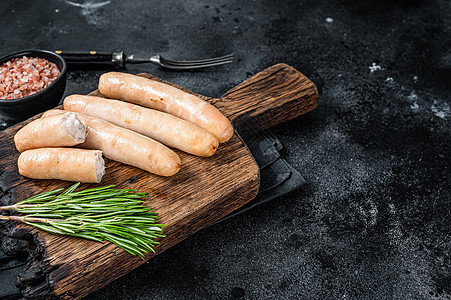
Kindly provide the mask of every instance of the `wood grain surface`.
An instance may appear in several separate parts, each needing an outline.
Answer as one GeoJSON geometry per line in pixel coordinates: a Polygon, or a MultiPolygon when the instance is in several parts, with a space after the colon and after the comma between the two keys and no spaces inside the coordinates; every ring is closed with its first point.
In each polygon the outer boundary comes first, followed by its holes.
{"type": "MultiPolygon", "coordinates": [[[[166,236],[156,248],[156,254],[146,254],[147,260],[171,247],[197,231],[220,219],[254,198],[258,192],[259,182],[259,170],[252,156],[240,137],[235,133],[231,140],[221,145],[215,155],[209,158],[197,157],[175,150],[181,156],[182,164],[180,172],[169,178],[157,176],[133,167],[106,159],[106,173],[100,185],[114,184],[119,188],[130,188],[149,193],[147,204],[152,206],[159,214],[161,222],[167,224],[165,231],[166,236]]],[[[65,299],[78,299],[100,288],[145,262],[138,257],[134,257],[111,243],[98,243],[76,238],[53,235],[34,229],[29,228],[44,249],[43,257],[36,260],[35,264],[39,266],[39,271],[46,274],[47,279],[44,284],[48,286],[55,296],[65,299]]],[[[247,133],[256,132],[298,116],[315,108],[318,96],[315,85],[303,75],[293,68],[284,64],[277,64],[257,74],[228,92],[223,97],[216,99],[199,96],[217,106],[236,126],[245,127],[247,133]]],[[[22,177],[17,171],[17,159],[19,154],[14,146],[13,139],[14,134],[31,120],[27,120],[0,133],[0,195],[3,202],[13,203],[43,191],[69,187],[72,183],[56,180],[35,180],[22,177]]],[[[42,287],[38,288],[32,282],[24,286],[24,293],[29,296],[35,296],[42,292],[42,287]]],[[[82,188],[99,186],[99,184],[83,184],[82,188]]],[[[145,77],[163,81],[148,74],[139,74],[145,77]]],[[[92,95],[100,95],[97,91],[92,95]]]]}

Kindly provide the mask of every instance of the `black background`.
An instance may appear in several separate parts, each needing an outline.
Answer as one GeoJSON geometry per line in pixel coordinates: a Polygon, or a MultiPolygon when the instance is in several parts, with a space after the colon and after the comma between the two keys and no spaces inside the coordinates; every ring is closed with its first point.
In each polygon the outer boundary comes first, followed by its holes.
{"type": "MultiPolygon", "coordinates": [[[[127,71],[133,73],[146,72],[204,95],[217,97],[254,74],[276,63],[284,62],[298,69],[318,85],[320,93],[319,106],[315,111],[272,129],[284,145],[283,157],[302,173],[308,182],[303,188],[198,233],[97,292],[86,299],[141,299],[230,298],[259,299],[263,298],[296,299],[443,299],[451,296],[450,181],[451,2],[411,0],[385,1],[216,1],[2,1],[0,8],[0,55],[29,48],[72,50],[124,51],[129,54],[161,54],[173,59],[196,59],[235,53],[235,62],[230,65],[193,72],[172,72],[150,65],[129,66],[127,71]]],[[[105,70],[70,70],[65,94],[87,93],[95,89],[99,76],[105,70]]]]}

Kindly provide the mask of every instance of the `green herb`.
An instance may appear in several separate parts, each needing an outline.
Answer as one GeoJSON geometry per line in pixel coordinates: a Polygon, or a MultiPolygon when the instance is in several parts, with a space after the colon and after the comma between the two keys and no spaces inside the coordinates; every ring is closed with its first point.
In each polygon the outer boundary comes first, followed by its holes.
{"type": "Polygon", "coordinates": [[[80,183],[76,183],[66,190],[62,189],[41,193],[10,206],[0,207],[0,211],[14,210],[22,214],[21,216],[0,216],[0,220],[10,220],[22,222],[53,234],[63,234],[93,240],[98,242],[109,241],[130,253],[144,258],[143,254],[151,251],[154,252],[153,247],[158,244],[155,239],[159,237],[164,237],[163,230],[164,224],[157,224],[158,215],[152,211],[152,207],[143,205],[147,193],[139,193],[131,189],[114,189],[114,185],[82,190],[75,192],[80,183]]]}

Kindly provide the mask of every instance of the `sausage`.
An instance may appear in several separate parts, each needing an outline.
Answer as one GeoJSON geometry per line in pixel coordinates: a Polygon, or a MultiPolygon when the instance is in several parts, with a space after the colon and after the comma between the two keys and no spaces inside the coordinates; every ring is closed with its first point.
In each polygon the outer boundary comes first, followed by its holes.
{"type": "Polygon", "coordinates": [[[29,149],[48,147],[56,147],[73,146],[84,142],[87,134],[86,126],[80,121],[74,113],[67,112],[67,113],[49,118],[34,120],[26,125],[15,134],[14,139],[15,144],[18,151],[22,152],[29,149]]]}
{"type": "Polygon", "coordinates": [[[116,125],[122,127],[129,129],[147,136],[164,144],[198,156],[210,156],[214,154],[219,144],[218,139],[214,136],[196,125],[166,113],[146,108],[121,101],[92,96],[76,95],[72,95],[65,98],[63,105],[65,110],[76,112],[103,119],[116,125]]]}
{"type": "Polygon", "coordinates": [[[102,157],[102,152],[97,150],[89,150],[70,148],[42,148],[27,150],[21,153],[18,159],[18,165],[19,173],[26,177],[37,179],[58,179],[62,180],[92,183],[99,183],[105,173],[104,161],[102,157]]]}
{"type": "MultiPolygon", "coordinates": [[[[78,118],[87,126],[89,132],[85,142],[79,145],[84,148],[102,150],[105,157],[126,164],[131,165],[152,173],[162,176],[171,176],[175,174],[179,171],[181,164],[181,160],[177,154],[162,144],[152,139],[132,131],[112,124],[106,121],[77,113],[78,118]]],[[[66,111],[53,109],[44,113],[43,118],[54,115],[62,114],[66,111]]]]}
{"type": "Polygon", "coordinates": [[[185,120],[193,123],[204,129],[208,132],[216,136],[221,143],[228,141],[233,136],[233,128],[229,120],[217,109],[212,105],[197,96],[191,94],[169,85],[161,82],[130,74],[115,72],[110,72],[101,75],[99,82],[99,91],[106,97],[125,100],[125,101],[166,112],[185,120]]]}

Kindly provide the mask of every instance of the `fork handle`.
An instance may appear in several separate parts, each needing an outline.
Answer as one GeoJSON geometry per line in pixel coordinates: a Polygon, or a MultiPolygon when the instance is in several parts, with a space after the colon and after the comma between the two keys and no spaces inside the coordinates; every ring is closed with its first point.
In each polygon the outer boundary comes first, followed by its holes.
{"type": "Polygon", "coordinates": [[[63,57],[65,61],[69,64],[75,64],[79,65],[81,64],[85,64],[92,65],[90,64],[100,65],[115,66],[123,68],[126,61],[124,52],[105,53],[94,51],[66,51],[56,50],[55,53],[63,57]]]}

